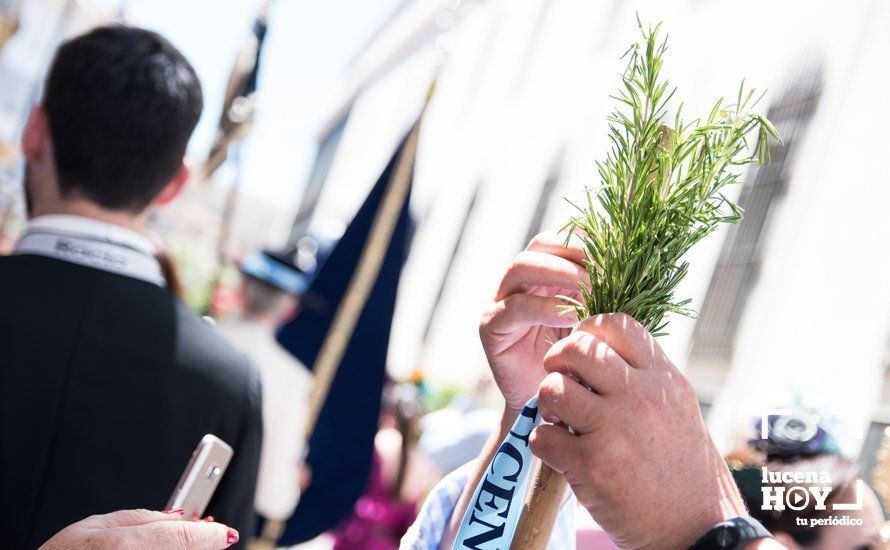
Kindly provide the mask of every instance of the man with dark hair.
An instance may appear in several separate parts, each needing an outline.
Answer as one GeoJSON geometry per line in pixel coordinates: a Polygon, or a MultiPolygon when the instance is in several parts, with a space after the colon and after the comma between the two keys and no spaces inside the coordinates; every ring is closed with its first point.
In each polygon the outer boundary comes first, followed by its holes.
{"type": "Polygon", "coordinates": [[[185,176],[182,160],[190,137],[201,114],[203,103],[199,80],[188,61],[167,41],[158,35],[140,29],[123,27],[104,27],[64,44],[59,50],[47,80],[43,104],[54,149],[55,166],[62,195],[79,195],[106,209],[142,213],[173,178],[185,176]]]}
{"type": "Polygon", "coordinates": [[[34,548],[67,525],[87,516],[127,508],[163,508],[195,446],[206,433],[213,433],[230,444],[236,453],[206,513],[244,533],[249,533],[261,437],[259,378],[254,367],[166,289],[151,243],[142,234],[151,207],[167,203],[179,193],[189,176],[182,157],[202,109],[201,87],[192,66],[170,43],[153,32],[121,26],[97,28],[60,46],[49,73],[41,106],[34,107],[23,135],[22,148],[26,161],[25,191],[31,220],[12,257],[0,258],[0,487],[0,548],[34,548]]]}

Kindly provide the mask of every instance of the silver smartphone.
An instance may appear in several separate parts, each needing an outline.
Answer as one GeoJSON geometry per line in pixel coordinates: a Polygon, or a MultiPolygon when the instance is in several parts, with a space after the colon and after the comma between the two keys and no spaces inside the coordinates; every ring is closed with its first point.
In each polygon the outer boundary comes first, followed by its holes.
{"type": "Polygon", "coordinates": [[[219,438],[211,434],[207,434],[201,440],[193,453],[166,506],[166,510],[184,510],[183,517],[187,519],[197,519],[202,518],[207,506],[225,471],[233,455],[233,451],[231,447],[219,438]]]}

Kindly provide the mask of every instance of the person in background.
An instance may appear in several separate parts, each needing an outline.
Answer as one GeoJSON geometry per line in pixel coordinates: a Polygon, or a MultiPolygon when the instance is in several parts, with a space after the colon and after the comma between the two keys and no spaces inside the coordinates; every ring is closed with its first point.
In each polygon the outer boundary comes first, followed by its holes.
{"type": "MultiPolygon", "coordinates": [[[[751,514],[773,533],[776,539],[790,549],[873,550],[887,547],[881,535],[884,519],[882,507],[874,491],[860,479],[858,465],[842,456],[834,439],[810,414],[797,413],[778,417],[771,417],[767,439],[752,439],[749,444],[733,451],[727,458],[730,469],[751,514]],[[821,487],[830,486],[830,491],[825,499],[825,510],[816,510],[816,498],[809,498],[803,510],[763,510],[763,487],[781,488],[786,493],[796,486],[806,486],[811,484],[782,483],[767,485],[763,483],[763,466],[771,473],[827,472],[831,480],[827,483],[812,484],[821,487]],[[862,523],[857,525],[811,525],[811,520],[826,519],[830,516],[847,516],[862,523]],[[851,503],[862,502],[862,510],[836,511],[832,507],[838,503],[851,503]]],[[[760,433],[759,420],[755,432],[760,433]]]]}
{"type": "Polygon", "coordinates": [[[0,451],[0,548],[35,548],[67,526],[89,515],[124,509],[164,507],[197,443],[210,432],[234,448],[233,458],[206,512],[242,533],[251,531],[252,507],[261,440],[260,388],[257,370],[167,288],[152,245],[143,233],[151,210],[174,199],[189,179],[183,156],[202,109],[201,85],[191,65],[174,46],[156,33],[125,26],[100,27],[61,44],[50,67],[41,104],[34,108],[23,132],[22,149],[26,162],[24,189],[30,221],[12,256],[0,258],[0,451]]]}
{"type": "Polygon", "coordinates": [[[399,541],[415,519],[418,503],[429,487],[429,480],[438,476],[434,465],[415,449],[417,422],[420,413],[419,392],[417,385],[411,382],[397,383],[389,381],[384,387],[380,419],[380,429],[375,438],[375,447],[372,459],[371,470],[365,491],[356,503],[351,514],[332,531],[334,541],[333,550],[395,550],[399,545],[399,541]]]}
{"type": "Polygon", "coordinates": [[[243,312],[237,319],[220,322],[217,328],[231,344],[249,356],[258,367],[263,387],[262,396],[263,440],[255,501],[255,510],[267,520],[285,521],[294,512],[301,490],[301,473],[309,399],[312,383],[311,372],[276,341],[276,330],[287,320],[297,313],[301,295],[305,292],[315,271],[315,247],[305,239],[291,255],[265,251],[248,254],[241,263],[242,277],[243,312]]]}
{"type": "Polygon", "coordinates": [[[418,449],[435,464],[439,471],[446,475],[478,456],[494,427],[499,424],[501,416],[499,408],[487,402],[486,396],[494,386],[490,378],[480,377],[472,391],[458,393],[451,398],[446,406],[425,415],[419,419],[420,437],[418,443],[418,449]]]}

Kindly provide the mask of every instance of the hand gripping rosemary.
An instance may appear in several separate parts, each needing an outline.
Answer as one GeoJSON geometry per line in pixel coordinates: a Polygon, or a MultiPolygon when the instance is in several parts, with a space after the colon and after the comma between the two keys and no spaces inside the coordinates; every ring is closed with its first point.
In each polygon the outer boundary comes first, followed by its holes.
{"type": "MultiPolygon", "coordinates": [[[[604,160],[596,163],[600,186],[586,190],[586,201],[572,204],[577,210],[563,229],[582,241],[589,280],[579,282],[580,298],[565,307],[576,312],[580,321],[598,313],[621,312],[629,314],[656,336],[664,334],[667,313],[692,315],[688,299],[675,299],[674,292],[689,269],[684,257],[690,248],[722,224],[740,222],[742,210],[723,194],[726,186],[741,183],[741,170],[747,164],[768,162],[770,140],[781,141],[773,125],[754,110],[761,97],[741,84],[735,101],[717,100],[706,118],[683,121],[681,104],[672,118],[668,117],[669,105],[676,91],[661,74],[668,42],[659,38],[660,26],[646,27],[638,21],[641,37],[621,58],[628,60],[616,95],[617,107],[608,118],[611,147],[604,160]]],[[[518,479],[512,491],[498,492],[489,478],[505,468],[506,460],[499,450],[474,493],[453,548],[502,548],[545,549],[565,488],[565,480],[544,464],[539,467],[528,495],[523,491],[526,483],[518,479]],[[516,503],[524,498],[525,506],[517,522],[516,503]]]]}

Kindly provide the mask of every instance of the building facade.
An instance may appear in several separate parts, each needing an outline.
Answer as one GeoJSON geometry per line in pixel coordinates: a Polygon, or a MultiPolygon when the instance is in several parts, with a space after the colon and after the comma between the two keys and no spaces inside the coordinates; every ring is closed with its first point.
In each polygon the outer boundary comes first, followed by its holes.
{"type": "Polygon", "coordinates": [[[864,444],[874,448],[890,415],[890,389],[886,378],[890,317],[890,218],[885,212],[890,193],[884,160],[890,141],[882,123],[890,120],[890,106],[879,97],[890,81],[890,6],[878,0],[838,3],[701,1],[573,2],[566,0],[407,0],[356,58],[331,106],[329,122],[320,132],[318,157],[291,236],[294,240],[309,230],[335,237],[353,215],[421,109],[432,79],[436,88],[423,122],[410,205],[417,227],[400,289],[389,359],[392,375],[403,378],[419,368],[431,383],[470,386],[488,371],[477,334],[479,316],[512,258],[537,231],[562,226],[572,209],[565,201],[598,184],[593,164],[608,149],[606,119],[622,65],[618,57],[637,36],[635,13],[648,22],[663,21],[671,40],[665,70],[683,100],[685,113],[705,114],[716,97],[733,97],[741,81],[767,92],[761,106],[783,134],[784,144],[773,147],[773,164],[745,175],[748,183],[732,191],[748,213],[740,226],[722,229],[690,253],[690,274],[677,291],[700,313],[697,319],[674,318],[661,344],[694,383],[718,444],[726,451],[750,432],[751,419],[770,408],[794,404],[818,410],[837,425],[847,451],[855,456],[864,444]]]}

